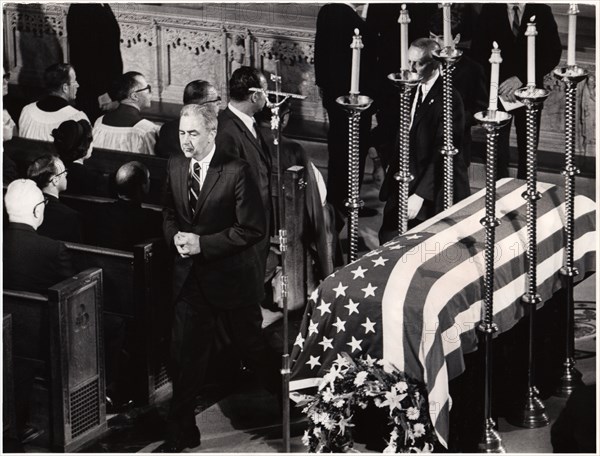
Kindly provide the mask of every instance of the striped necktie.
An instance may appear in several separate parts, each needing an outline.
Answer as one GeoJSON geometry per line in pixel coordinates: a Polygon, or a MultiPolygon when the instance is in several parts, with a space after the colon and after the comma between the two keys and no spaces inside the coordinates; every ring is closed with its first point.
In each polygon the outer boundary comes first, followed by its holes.
{"type": "Polygon", "coordinates": [[[513,16],[512,27],[512,31],[515,37],[517,37],[519,33],[520,22],[519,19],[519,7],[517,6],[513,6],[513,16]]]}
{"type": "Polygon", "coordinates": [[[198,162],[194,162],[193,169],[190,174],[189,185],[189,200],[191,209],[193,214],[195,214],[196,206],[198,199],[200,191],[201,186],[200,177],[200,166],[198,162]]]}

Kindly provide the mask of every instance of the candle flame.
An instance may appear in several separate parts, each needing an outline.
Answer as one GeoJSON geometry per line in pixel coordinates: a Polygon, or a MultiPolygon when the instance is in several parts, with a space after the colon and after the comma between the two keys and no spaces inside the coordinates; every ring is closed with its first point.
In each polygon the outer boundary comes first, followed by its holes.
{"type": "Polygon", "coordinates": [[[401,8],[402,10],[406,10],[406,4],[402,4],[401,8]]]}
{"type": "Polygon", "coordinates": [[[578,14],[579,12],[578,5],[575,3],[571,3],[569,9],[568,14],[578,14]]]}
{"type": "Polygon", "coordinates": [[[494,49],[498,49],[498,44],[495,40],[493,43],[493,47],[494,49]]]}
{"type": "Polygon", "coordinates": [[[535,22],[535,20],[536,16],[535,15],[530,18],[530,22],[533,22],[531,23],[535,22]]]}
{"type": "Polygon", "coordinates": [[[355,35],[359,35],[360,32],[358,28],[355,28],[354,31],[355,35]]]}

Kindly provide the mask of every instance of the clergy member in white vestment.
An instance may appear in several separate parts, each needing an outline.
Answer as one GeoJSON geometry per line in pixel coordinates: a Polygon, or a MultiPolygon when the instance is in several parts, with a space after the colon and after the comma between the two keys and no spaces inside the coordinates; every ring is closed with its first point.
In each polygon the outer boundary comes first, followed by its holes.
{"type": "Polygon", "coordinates": [[[44,73],[44,81],[47,91],[47,95],[38,101],[25,106],[22,111],[19,120],[19,135],[25,138],[46,141],[52,141],[52,131],[65,121],[70,120],[78,121],[84,119],[90,121],[84,112],[78,110],[70,105],[75,101],[78,85],[75,72],[71,65],[63,63],[58,63],[47,68],[44,73]]]}
{"type": "Polygon", "coordinates": [[[154,155],[154,150],[160,127],[156,124],[141,117],[141,110],[150,107],[152,94],[152,89],[142,74],[133,71],[124,74],[118,79],[110,93],[111,98],[120,103],[117,109],[102,116],[96,120],[93,130],[93,148],[99,148],[144,154],[154,155]]]}

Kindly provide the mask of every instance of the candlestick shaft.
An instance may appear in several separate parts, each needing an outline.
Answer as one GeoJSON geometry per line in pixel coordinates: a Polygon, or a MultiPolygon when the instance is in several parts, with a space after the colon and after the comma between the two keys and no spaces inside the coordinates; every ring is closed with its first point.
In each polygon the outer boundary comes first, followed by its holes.
{"type": "Polygon", "coordinates": [[[454,44],[451,32],[451,5],[448,3],[443,3],[442,8],[443,6],[443,34],[444,46],[447,47],[453,48],[454,44]]]}

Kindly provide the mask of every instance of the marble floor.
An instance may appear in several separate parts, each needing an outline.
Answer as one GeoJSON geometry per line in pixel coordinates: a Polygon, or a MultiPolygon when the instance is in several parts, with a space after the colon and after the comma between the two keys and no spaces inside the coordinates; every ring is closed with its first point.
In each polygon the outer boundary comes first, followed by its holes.
{"type": "MultiPolygon", "coordinates": [[[[185,451],[197,453],[270,453],[283,451],[281,420],[276,400],[257,386],[251,376],[241,373],[228,384],[213,384],[206,388],[197,407],[196,421],[202,433],[202,445],[185,451]]],[[[166,399],[152,407],[136,408],[124,414],[110,416],[109,431],[101,438],[81,451],[89,453],[117,452],[121,453],[140,452],[150,452],[161,444],[164,433],[164,420],[168,404],[166,399]]],[[[535,429],[517,428],[500,419],[499,430],[506,449],[511,453],[546,453],[552,451],[549,435],[551,426],[535,429]]],[[[372,161],[367,162],[367,171],[361,195],[367,206],[378,209],[378,216],[360,219],[361,254],[378,246],[377,233],[381,221],[382,203],[377,199],[379,180],[372,175],[372,161]]],[[[577,342],[578,367],[586,384],[596,384],[596,337],[591,337],[577,342]]],[[[301,418],[294,418],[291,427],[291,453],[301,453],[307,451],[300,441],[307,422],[301,418]]],[[[314,162],[326,174],[326,144],[312,142],[303,144],[314,162]]],[[[576,300],[596,301],[596,276],[595,274],[576,287],[576,300]]],[[[565,399],[550,396],[545,402],[548,414],[552,422],[556,419],[565,403],[565,399]]],[[[577,192],[596,199],[595,179],[582,178],[577,180],[577,192]]],[[[483,166],[475,163],[471,166],[472,187],[474,191],[483,187],[483,166]]],[[[540,173],[539,181],[561,184],[563,179],[560,174],[540,173]]],[[[29,444],[24,451],[31,452],[43,452],[48,451],[29,444]]],[[[368,452],[372,449],[356,443],[355,451],[368,452]]]]}

